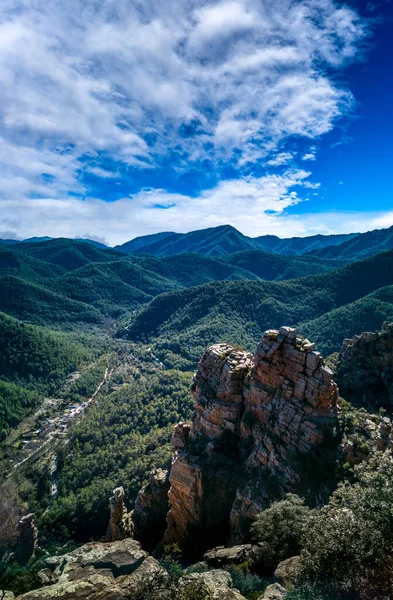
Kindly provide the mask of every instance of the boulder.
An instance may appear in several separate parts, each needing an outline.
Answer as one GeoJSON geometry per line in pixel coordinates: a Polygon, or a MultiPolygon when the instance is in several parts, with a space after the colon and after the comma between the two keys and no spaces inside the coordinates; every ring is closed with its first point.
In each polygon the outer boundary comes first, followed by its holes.
{"type": "Polygon", "coordinates": [[[232,565],[241,564],[248,560],[252,545],[248,544],[244,545],[238,545],[227,548],[223,547],[218,547],[208,551],[204,555],[203,560],[210,566],[218,567],[232,565]]]}
{"type": "Polygon", "coordinates": [[[286,593],[286,589],[278,583],[274,583],[274,584],[269,585],[266,589],[263,595],[258,599],[261,600],[283,600],[285,597],[286,593]]]}
{"type": "Polygon", "coordinates": [[[299,572],[301,564],[300,556],[294,556],[280,562],[275,571],[274,575],[279,581],[286,589],[291,588],[299,572]]]}
{"type": "Polygon", "coordinates": [[[228,572],[221,570],[213,570],[202,573],[195,573],[184,576],[179,580],[178,592],[181,600],[186,600],[194,595],[198,594],[198,598],[203,596],[204,600],[245,600],[244,596],[240,594],[237,590],[232,589],[232,579],[228,572]]]}
{"type": "Polygon", "coordinates": [[[138,541],[128,539],[107,544],[96,542],[89,543],[63,556],[49,558],[46,562],[52,569],[56,582],[39,589],[31,591],[18,597],[18,600],[95,600],[127,600],[132,596],[131,592],[136,592],[155,578],[166,574],[157,561],[142,550],[138,541]]]}

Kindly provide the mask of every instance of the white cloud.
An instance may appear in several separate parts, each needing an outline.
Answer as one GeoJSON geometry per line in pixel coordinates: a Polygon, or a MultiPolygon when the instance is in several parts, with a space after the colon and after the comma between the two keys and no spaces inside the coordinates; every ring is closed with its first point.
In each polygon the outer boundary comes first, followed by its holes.
{"type": "Polygon", "coordinates": [[[311,146],[305,153],[302,157],[301,157],[303,161],[315,161],[316,159],[316,154],[317,150],[316,146],[311,146]]]}
{"type": "Polygon", "coordinates": [[[276,155],[271,159],[266,162],[266,165],[271,166],[281,166],[291,162],[294,158],[294,154],[291,152],[281,152],[276,155]]]}
{"type": "Polygon", "coordinates": [[[307,213],[301,215],[289,214],[285,210],[298,204],[300,200],[299,193],[317,185],[309,181],[310,172],[289,168],[284,174],[234,180],[222,182],[212,189],[204,192],[198,199],[179,194],[170,194],[164,190],[151,189],[142,191],[130,198],[125,198],[109,203],[93,198],[86,199],[68,198],[59,199],[43,198],[32,200],[21,198],[17,201],[3,201],[0,216],[0,231],[7,232],[7,237],[12,237],[16,231],[22,239],[36,235],[50,235],[56,237],[90,237],[113,245],[122,243],[139,235],[171,230],[183,232],[230,223],[248,236],[256,236],[269,233],[284,237],[365,231],[393,225],[393,211],[381,212],[328,212],[318,215],[307,213]]]}
{"type": "Polygon", "coordinates": [[[251,161],[256,164],[275,151],[291,136],[314,139],[331,130],[336,120],[351,108],[352,97],[349,91],[338,86],[324,69],[339,68],[355,58],[366,27],[353,10],[329,0],[223,0],[144,0],[107,0],[103,4],[87,0],[51,1],[3,0],[0,30],[0,134],[2,141],[0,148],[0,192],[5,198],[35,195],[61,200],[67,191],[88,195],[81,182],[81,168],[108,180],[112,176],[100,163],[101,153],[132,168],[148,167],[153,170],[162,157],[175,150],[180,158],[174,169],[187,169],[192,161],[207,159],[214,161],[237,160],[236,169],[251,161]],[[179,127],[198,122],[199,133],[186,137],[179,136],[179,127]]]}
{"type": "Polygon", "coordinates": [[[44,233],[56,237],[91,237],[105,239],[112,244],[120,243],[144,233],[148,233],[171,229],[181,232],[228,223],[245,230],[262,231],[264,227],[272,227],[288,207],[296,205],[300,200],[298,191],[313,185],[308,180],[310,173],[302,170],[289,169],[283,174],[255,178],[251,177],[221,182],[213,189],[205,191],[197,198],[156,189],[144,190],[133,196],[109,203],[93,198],[83,200],[76,198],[38,198],[31,200],[22,198],[1,201],[0,230],[11,232],[18,231],[20,237],[25,238],[44,233]]]}

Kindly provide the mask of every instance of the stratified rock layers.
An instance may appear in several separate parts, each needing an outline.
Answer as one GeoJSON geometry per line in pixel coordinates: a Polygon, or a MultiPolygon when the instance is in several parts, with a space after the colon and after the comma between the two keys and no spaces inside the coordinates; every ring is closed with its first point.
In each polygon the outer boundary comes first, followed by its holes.
{"type": "Polygon", "coordinates": [[[200,361],[193,388],[195,407],[192,425],[178,424],[172,440],[176,452],[170,473],[169,510],[163,544],[180,543],[185,547],[191,544],[197,553],[229,538],[232,543],[243,542],[256,513],[266,507],[272,497],[272,485],[276,486],[279,493],[294,490],[299,480],[295,459],[299,454],[313,452],[323,441],[326,430],[331,430],[337,425],[336,404],[338,393],[337,386],[332,380],[332,372],[326,367],[320,354],[314,351],[314,345],[296,335],[296,329],[284,327],[265,333],[254,356],[225,344],[214,345],[207,350],[200,361]]]}

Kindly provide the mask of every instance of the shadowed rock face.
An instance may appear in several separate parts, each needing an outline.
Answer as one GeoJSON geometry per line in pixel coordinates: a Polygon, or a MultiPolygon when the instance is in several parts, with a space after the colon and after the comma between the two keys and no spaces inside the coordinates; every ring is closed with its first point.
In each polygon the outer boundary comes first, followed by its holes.
{"type": "Polygon", "coordinates": [[[265,333],[254,356],[225,344],[214,345],[207,350],[200,361],[193,388],[195,406],[191,425],[178,424],[172,440],[176,451],[169,478],[171,487],[169,493],[170,507],[163,544],[181,543],[184,548],[191,544],[198,553],[229,538],[232,544],[244,541],[254,516],[267,505],[272,498],[271,487],[273,481],[279,494],[294,490],[299,481],[294,459],[301,454],[314,452],[323,441],[325,433],[337,425],[336,405],[338,389],[320,354],[314,350],[314,345],[298,336],[295,329],[284,327],[265,333]]]}
{"type": "Polygon", "coordinates": [[[132,537],[133,534],[131,517],[128,513],[125,504],[125,495],[123,487],[118,487],[113,490],[113,496],[109,499],[110,507],[110,519],[106,535],[106,538],[108,542],[120,541],[132,537]]]}
{"type": "Polygon", "coordinates": [[[33,557],[38,546],[38,531],[34,521],[34,514],[30,513],[21,518],[18,524],[18,540],[15,552],[15,556],[19,563],[26,564],[32,556],[33,557]]]}
{"type": "Polygon", "coordinates": [[[393,406],[393,323],[385,322],[379,332],[366,332],[351,339],[345,339],[339,355],[337,377],[343,397],[358,405],[374,410],[382,406],[391,410],[393,406]]]}
{"type": "Polygon", "coordinates": [[[169,509],[168,498],[169,485],[168,470],[157,469],[149,474],[149,479],[145,486],[139,491],[132,514],[132,519],[134,527],[134,537],[139,541],[146,550],[151,551],[155,549],[162,537],[166,528],[166,516],[169,509]]]}

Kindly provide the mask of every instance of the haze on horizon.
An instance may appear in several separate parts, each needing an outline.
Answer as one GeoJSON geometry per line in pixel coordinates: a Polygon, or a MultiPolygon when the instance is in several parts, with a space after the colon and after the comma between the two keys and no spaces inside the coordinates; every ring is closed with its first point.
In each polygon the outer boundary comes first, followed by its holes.
{"type": "Polygon", "coordinates": [[[393,93],[390,30],[393,13],[391,0],[335,2],[331,0],[188,0],[161,2],[157,0],[109,0],[100,6],[90,0],[53,3],[4,0],[0,24],[0,79],[2,86],[0,133],[0,237],[21,239],[36,236],[92,238],[113,245],[144,235],[161,231],[185,232],[228,223],[250,237],[273,233],[281,237],[357,232],[393,225],[391,179],[393,148],[393,93]]]}

